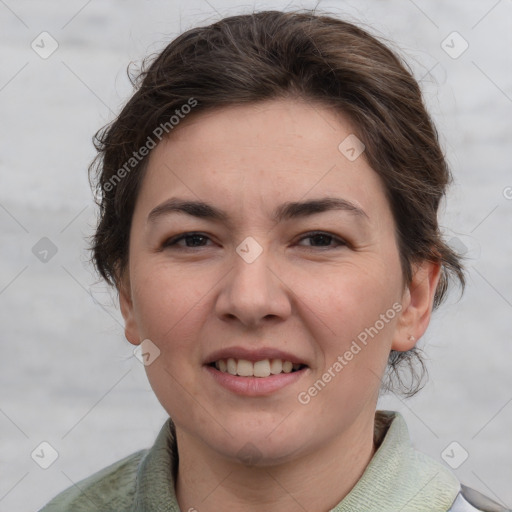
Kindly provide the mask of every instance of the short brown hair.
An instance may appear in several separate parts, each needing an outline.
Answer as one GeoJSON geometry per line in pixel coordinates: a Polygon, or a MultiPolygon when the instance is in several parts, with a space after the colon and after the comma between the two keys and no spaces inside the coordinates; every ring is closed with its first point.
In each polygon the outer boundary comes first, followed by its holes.
{"type": "MultiPolygon", "coordinates": [[[[442,263],[442,275],[434,297],[434,307],[439,306],[447,291],[450,277],[455,277],[464,288],[465,280],[460,258],[442,239],[437,220],[438,208],[451,176],[438,140],[438,134],[425,108],[419,86],[408,67],[390,48],[364,30],[351,23],[312,11],[292,12],[266,11],[229,17],[210,25],[189,30],[170,43],[155,57],[146,59],[139,74],[131,79],[136,91],[115,120],[95,134],[95,144],[98,154],[88,170],[100,212],[98,226],[92,238],[93,263],[101,276],[110,284],[119,288],[120,280],[127,267],[130,228],[136,199],[144,174],[147,158],[135,159],[133,155],[155,138],[155,129],[167,125],[166,134],[173,128],[170,118],[193,99],[195,103],[191,116],[213,109],[287,97],[295,97],[321,103],[349,117],[365,147],[364,157],[383,181],[394,217],[404,279],[409,283],[412,276],[412,263],[426,260],[442,263]]],[[[409,397],[417,391],[420,384],[414,380],[404,390],[398,369],[405,364],[415,373],[414,360],[425,369],[416,347],[408,352],[391,352],[388,365],[389,375],[397,377],[403,393],[409,397]]]]}

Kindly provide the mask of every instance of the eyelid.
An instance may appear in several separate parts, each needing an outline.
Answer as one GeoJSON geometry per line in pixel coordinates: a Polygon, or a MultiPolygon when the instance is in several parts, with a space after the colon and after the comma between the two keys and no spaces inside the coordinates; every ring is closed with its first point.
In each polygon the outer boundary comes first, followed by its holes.
{"type": "MultiPolygon", "coordinates": [[[[315,230],[317,231],[311,231],[301,235],[298,241],[301,241],[305,239],[310,238],[317,236],[323,235],[329,238],[331,238],[338,243],[338,246],[349,246],[348,242],[342,238],[336,235],[329,232],[315,230]]],[[[316,248],[323,249],[335,248],[335,246],[309,246],[309,248],[314,249],[316,248]]]]}
{"type": "MultiPolygon", "coordinates": [[[[177,242],[193,236],[200,236],[207,239],[211,240],[210,236],[204,233],[200,232],[190,231],[192,232],[183,232],[176,235],[168,238],[164,240],[162,244],[162,248],[170,247],[172,246],[176,246],[177,242]]],[[[185,246],[181,249],[194,249],[194,247],[189,247],[185,246]]],[[[205,247],[203,246],[197,246],[200,247],[205,247]]]]}
{"type": "MultiPolygon", "coordinates": [[[[177,246],[177,243],[190,237],[197,236],[213,241],[210,236],[202,232],[190,231],[192,232],[183,232],[176,235],[165,240],[162,245],[162,249],[169,247],[178,247],[184,250],[193,250],[202,247],[209,247],[203,245],[192,247],[183,246],[185,247],[177,246]]],[[[349,244],[346,240],[332,233],[325,231],[314,230],[314,231],[305,232],[299,237],[297,242],[310,238],[323,235],[330,238],[338,244],[337,246],[300,246],[303,247],[307,247],[310,249],[333,249],[340,246],[348,246],[349,244]]]]}

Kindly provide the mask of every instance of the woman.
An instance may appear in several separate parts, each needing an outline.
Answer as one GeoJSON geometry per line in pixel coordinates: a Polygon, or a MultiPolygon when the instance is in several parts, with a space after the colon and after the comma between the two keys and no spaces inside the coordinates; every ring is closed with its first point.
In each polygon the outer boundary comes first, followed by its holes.
{"type": "MultiPolygon", "coordinates": [[[[442,240],[437,221],[438,206],[451,177],[415,80],[393,52],[360,28],[334,18],[308,13],[271,12],[227,18],[207,27],[190,30],[168,45],[137,79],[137,90],[115,121],[98,134],[95,183],[101,216],[93,241],[94,262],[100,274],[117,289],[128,341],[137,347],[153,390],[170,417],[151,449],[136,452],[62,493],[44,508],[44,512],[69,510],[190,511],[397,511],[504,510],[495,503],[465,486],[444,466],[413,449],[402,416],[394,411],[375,411],[380,389],[402,383],[401,369],[415,373],[416,344],[427,328],[432,310],[443,301],[451,275],[464,285],[464,273],[458,257],[442,240]]],[[[399,390],[410,396],[419,389],[418,380],[399,390]]]]}

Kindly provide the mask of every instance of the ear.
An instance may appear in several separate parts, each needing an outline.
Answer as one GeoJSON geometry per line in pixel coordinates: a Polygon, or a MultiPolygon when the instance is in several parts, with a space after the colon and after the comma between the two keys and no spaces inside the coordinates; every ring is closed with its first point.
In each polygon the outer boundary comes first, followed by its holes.
{"type": "Polygon", "coordinates": [[[128,277],[124,276],[119,281],[118,291],[119,295],[119,300],[121,312],[125,323],[125,336],[128,341],[134,345],[139,345],[141,342],[138,332],[134,311],[130,282],[128,277]]]}
{"type": "Polygon", "coordinates": [[[416,343],[426,330],[430,321],[435,292],[441,275],[441,263],[428,261],[424,261],[419,264],[413,266],[413,274],[411,282],[404,291],[402,299],[402,311],[393,340],[391,348],[397,351],[406,351],[412,349],[416,343]]]}

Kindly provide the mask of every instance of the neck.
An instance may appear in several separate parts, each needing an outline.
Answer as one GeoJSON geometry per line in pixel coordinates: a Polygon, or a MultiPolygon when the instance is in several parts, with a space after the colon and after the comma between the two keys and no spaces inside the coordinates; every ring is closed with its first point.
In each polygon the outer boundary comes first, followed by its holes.
{"type": "Polygon", "coordinates": [[[376,450],[374,443],[374,415],[369,418],[361,418],[346,431],[323,445],[317,446],[289,462],[278,465],[250,467],[221,456],[179,429],[176,432],[179,449],[179,467],[176,483],[176,494],[180,509],[205,512],[216,512],[220,510],[243,510],[249,512],[275,511],[290,512],[302,509],[310,511],[329,510],[337,505],[350,491],[361,477],[376,450]]]}

